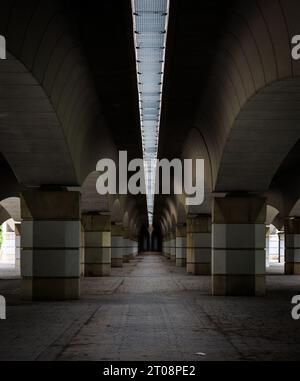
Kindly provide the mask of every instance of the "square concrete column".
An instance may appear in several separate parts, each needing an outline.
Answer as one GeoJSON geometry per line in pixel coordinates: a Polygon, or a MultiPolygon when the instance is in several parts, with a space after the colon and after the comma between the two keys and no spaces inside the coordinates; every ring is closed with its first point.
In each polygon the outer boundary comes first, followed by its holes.
{"type": "Polygon", "coordinates": [[[16,223],[15,226],[15,267],[16,269],[20,269],[21,253],[21,223],[16,223]]]}
{"type": "Polygon", "coordinates": [[[167,245],[166,239],[166,236],[164,236],[162,246],[162,254],[165,258],[166,255],[167,245]]]}
{"type": "Polygon", "coordinates": [[[85,259],[85,238],[84,227],[81,221],[80,241],[80,276],[83,277],[84,277],[85,259]]]}
{"type": "Polygon", "coordinates": [[[123,263],[129,263],[129,231],[127,229],[123,229],[123,259],[123,263]]]}
{"type": "Polygon", "coordinates": [[[177,226],[176,231],[176,266],[179,267],[184,267],[186,266],[187,246],[187,232],[186,225],[181,225],[183,226],[177,226]]]}
{"type": "Polygon", "coordinates": [[[285,274],[292,275],[300,275],[300,218],[297,217],[292,219],[287,219],[285,222],[285,274]]]}
{"type": "Polygon", "coordinates": [[[265,295],[265,234],[266,202],[265,198],[255,197],[226,197],[224,198],[215,198],[213,202],[213,227],[212,231],[213,239],[212,273],[213,295],[265,295]]]}
{"type": "Polygon", "coordinates": [[[170,234],[170,259],[172,262],[176,262],[176,231],[172,231],[170,234]]]}
{"type": "Polygon", "coordinates": [[[135,257],[139,255],[139,246],[138,239],[139,238],[135,237],[134,242],[134,249],[135,257]]]}
{"type": "Polygon", "coordinates": [[[133,250],[133,243],[131,238],[129,234],[129,236],[127,242],[127,252],[128,258],[129,260],[133,260],[134,259],[133,250]]]}
{"type": "Polygon", "coordinates": [[[211,273],[211,216],[207,215],[199,215],[197,216],[188,218],[187,221],[187,273],[195,275],[210,275],[211,273]]]}
{"type": "Polygon", "coordinates": [[[130,237],[129,242],[129,257],[131,260],[136,258],[135,257],[138,255],[138,245],[134,237],[132,237],[134,236],[130,237]]]}
{"type": "Polygon", "coordinates": [[[80,290],[80,192],[48,191],[34,190],[36,191],[26,191],[21,194],[21,214],[22,222],[21,245],[21,274],[22,278],[21,287],[22,298],[28,300],[55,300],[78,299],[80,290]]]}
{"type": "Polygon", "coordinates": [[[85,242],[85,258],[84,273],[86,277],[95,277],[110,276],[111,272],[111,223],[110,216],[97,214],[88,214],[82,216],[82,222],[84,226],[85,234],[84,240],[85,242]]]}
{"type": "Polygon", "coordinates": [[[170,259],[171,255],[171,236],[169,232],[166,236],[166,242],[165,253],[165,257],[168,259],[170,259]]]}
{"type": "Polygon", "coordinates": [[[122,225],[118,224],[112,224],[111,227],[111,238],[112,242],[111,255],[112,256],[111,261],[111,267],[118,268],[124,267],[123,266],[123,259],[124,243],[122,229],[122,225]]]}

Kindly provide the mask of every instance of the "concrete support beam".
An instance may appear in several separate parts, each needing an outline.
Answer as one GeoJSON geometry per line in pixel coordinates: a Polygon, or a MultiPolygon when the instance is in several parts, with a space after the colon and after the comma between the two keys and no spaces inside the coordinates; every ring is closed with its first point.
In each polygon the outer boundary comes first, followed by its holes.
{"type": "Polygon", "coordinates": [[[227,197],[225,198],[215,198],[213,202],[213,221],[212,238],[213,246],[212,267],[213,295],[265,295],[265,235],[266,201],[264,198],[256,197],[227,197]]]}
{"type": "Polygon", "coordinates": [[[181,225],[183,226],[177,226],[176,231],[176,266],[179,267],[184,267],[186,266],[187,258],[187,232],[186,225],[181,225]]]}
{"type": "Polygon", "coordinates": [[[300,216],[292,219],[287,219],[285,222],[285,274],[292,275],[300,275],[300,216]]]}
{"type": "Polygon", "coordinates": [[[88,214],[82,216],[82,222],[84,226],[85,235],[84,239],[85,243],[85,256],[84,273],[86,277],[93,277],[110,276],[111,272],[111,223],[110,216],[97,214],[88,214]]]}
{"type": "Polygon", "coordinates": [[[123,245],[124,243],[123,250],[123,263],[129,263],[129,231],[127,229],[123,229],[123,245]]]}
{"type": "Polygon", "coordinates": [[[85,259],[85,240],[84,227],[81,221],[80,241],[80,276],[83,277],[84,277],[85,259]]]}
{"type": "Polygon", "coordinates": [[[135,259],[138,254],[138,243],[135,237],[130,237],[129,242],[129,251],[130,259],[135,259]]]}
{"type": "Polygon", "coordinates": [[[119,268],[123,267],[123,262],[124,242],[122,229],[122,225],[118,224],[112,224],[111,227],[111,241],[112,245],[111,250],[111,267],[115,268],[119,268]]]}
{"type": "Polygon", "coordinates": [[[22,223],[21,246],[21,274],[22,278],[21,287],[22,298],[26,300],[55,300],[78,299],[80,290],[80,255],[79,251],[80,243],[80,192],[54,191],[36,191],[26,191],[21,194],[21,213],[22,223]]]}
{"type": "Polygon", "coordinates": [[[172,262],[176,262],[176,230],[170,233],[170,259],[172,262]]]}
{"type": "Polygon", "coordinates": [[[165,251],[164,256],[168,259],[170,259],[171,255],[171,237],[169,232],[166,236],[165,241],[165,251]]]}
{"type": "Polygon", "coordinates": [[[201,215],[193,217],[187,219],[187,273],[195,275],[207,275],[211,274],[211,216],[207,215],[201,215]]]}
{"type": "Polygon", "coordinates": [[[127,241],[127,254],[129,261],[134,259],[133,252],[133,246],[131,238],[129,237],[127,241]]]}

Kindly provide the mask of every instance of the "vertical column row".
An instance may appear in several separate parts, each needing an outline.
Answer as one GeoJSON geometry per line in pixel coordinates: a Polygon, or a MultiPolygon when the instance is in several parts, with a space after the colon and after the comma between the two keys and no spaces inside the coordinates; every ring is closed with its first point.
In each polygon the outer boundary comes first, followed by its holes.
{"type": "Polygon", "coordinates": [[[123,229],[123,262],[125,263],[129,263],[129,248],[128,250],[129,244],[129,233],[128,229],[123,229]]]}
{"type": "Polygon", "coordinates": [[[111,245],[112,243],[111,252],[111,266],[114,267],[119,268],[123,267],[123,262],[124,242],[122,228],[122,224],[112,224],[111,227],[111,245]]]}
{"type": "Polygon", "coordinates": [[[285,225],[285,273],[292,275],[300,275],[300,219],[299,217],[293,218],[286,220],[285,225]]]}
{"type": "Polygon", "coordinates": [[[82,278],[84,276],[85,260],[85,239],[84,226],[82,222],[81,220],[80,242],[80,274],[82,278]]]}
{"type": "Polygon", "coordinates": [[[172,262],[176,262],[176,229],[175,231],[171,231],[170,235],[169,248],[170,255],[170,259],[172,262]]]}
{"type": "Polygon", "coordinates": [[[82,215],[82,221],[84,228],[85,235],[84,240],[84,253],[85,257],[84,270],[85,276],[92,277],[109,276],[111,272],[111,220],[109,215],[92,214],[82,215]]]}
{"type": "Polygon", "coordinates": [[[180,225],[182,226],[177,226],[176,231],[176,266],[179,267],[184,267],[186,266],[187,246],[187,232],[186,225],[180,225]]]}

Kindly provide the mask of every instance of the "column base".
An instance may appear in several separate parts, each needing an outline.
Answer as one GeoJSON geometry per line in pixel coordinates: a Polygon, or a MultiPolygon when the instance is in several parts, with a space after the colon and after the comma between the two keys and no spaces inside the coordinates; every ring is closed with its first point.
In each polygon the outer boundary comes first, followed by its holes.
{"type": "Polygon", "coordinates": [[[285,265],[285,274],[288,275],[300,275],[300,263],[290,262],[286,262],[285,265]]]}
{"type": "Polygon", "coordinates": [[[99,277],[110,276],[111,274],[111,264],[85,264],[85,277],[99,277]]]}
{"type": "Polygon", "coordinates": [[[172,262],[176,262],[176,256],[175,255],[171,255],[170,258],[170,259],[172,262]]]}
{"type": "Polygon", "coordinates": [[[213,275],[212,278],[212,294],[215,296],[264,296],[266,292],[265,275],[213,275]]]}
{"type": "Polygon", "coordinates": [[[211,264],[209,263],[187,263],[187,272],[188,274],[197,275],[211,275],[211,264]]]}
{"type": "Polygon", "coordinates": [[[123,263],[129,263],[129,255],[124,255],[123,258],[123,263]]]}
{"type": "Polygon", "coordinates": [[[71,300],[75,300],[79,299],[80,295],[80,282],[79,278],[22,278],[21,283],[21,297],[23,300],[34,301],[52,301],[71,300]]]}
{"type": "Polygon", "coordinates": [[[176,261],[176,267],[186,267],[186,258],[177,258],[176,261]]]}
{"type": "Polygon", "coordinates": [[[123,258],[111,258],[111,267],[114,268],[122,268],[123,266],[123,258]]]}
{"type": "Polygon", "coordinates": [[[131,253],[128,257],[129,261],[132,260],[136,259],[134,258],[136,257],[132,254],[131,253]]]}

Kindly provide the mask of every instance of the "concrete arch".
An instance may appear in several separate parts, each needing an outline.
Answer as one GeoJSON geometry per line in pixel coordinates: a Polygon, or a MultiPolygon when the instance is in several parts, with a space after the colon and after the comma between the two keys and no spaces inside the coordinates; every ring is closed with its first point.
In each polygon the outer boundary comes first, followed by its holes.
{"type": "Polygon", "coordinates": [[[115,199],[112,205],[111,214],[111,221],[115,223],[122,223],[122,215],[121,204],[119,199],[115,199]]]}
{"type": "Polygon", "coordinates": [[[187,214],[187,210],[184,204],[180,202],[178,202],[177,205],[177,224],[181,225],[186,223],[187,214]]]}
{"type": "Polygon", "coordinates": [[[21,222],[21,211],[20,198],[18,197],[11,197],[0,201],[0,203],[1,207],[6,210],[9,216],[16,222],[21,222]]]}
{"type": "Polygon", "coordinates": [[[159,224],[162,234],[164,237],[167,233],[167,229],[168,231],[167,224],[165,219],[166,218],[162,216],[160,219],[159,224]]]}
{"type": "Polygon", "coordinates": [[[296,217],[300,216],[300,199],[299,199],[292,209],[289,215],[290,217],[294,217],[298,216],[296,217]]]}
{"type": "MultiPolygon", "coordinates": [[[[296,106],[299,69],[299,62],[292,61],[291,56],[290,42],[296,25],[295,14],[299,14],[299,3],[290,0],[283,3],[278,1],[239,2],[235,5],[216,58],[216,63],[208,83],[206,95],[197,113],[195,123],[202,133],[211,156],[214,190],[219,192],[235,190],[267,190],[276,170],[295,141],[297,133],[292,127],[286,143],[273,158],[270,152],[278,147],[279,139],[274,141],[269,147],[264,147],[267,151],[265,168],[261,165],[264,157],[263,153],[255,155],[260,163],[260,177],[248,169],[256,165],[252,152],[257,140],[257,134],[262,128],[262,139],[266,138],[270,124],[265,120],[274,111],[273,117],[282,118],[287,112],[285,106],[288,99],[294,106],[295,117],[297,110],[296,106]],[[229,173],[235,173],[235,169],[239,170],[238,175],[229,181],[229,173]],[[251,143],[247,143],[245,135],[250,132],[251,143]],[[269,160],[274,160],[274,166],[269,160]]],[[[278,122],[276,129],[281,128],[283,133],[282,123],[278,122]]],[[[257,145],[257,151],[261,151],[262,147],[257,145]]],[[[292,121],[286,116],[287,123],[292,121]]]]}
{"type": "Polygon", "coordinates": [[[0,205],[0,225],[1,225],[10,219],[11,219],[11,216],[10,215],[5,208],[0,205]]]}
{"type": "Polygon", "coordinates": [[[278,216],[279,212],[280,211],[271,205],[267,205],[266,212],[266,225],[268,225],[273,224],[273,223],[275,219],[278,216]]]}
{"type": "Polygon", "coordinates": [[[80,188],[81,194],[81,207],[82,213],[95,212],[108,212],[111,210],[110,199],[110,195],[100,195],[97,191],[96,184],[99,174],[97,171],[92,171],[86,178],[83,183],[82,187],[80,188]]]}
{"type": "MultiPolygon", "coordinates": [[[[199,159],[204,159],[204,200],[203,204],[195,206],[188,206],[188,214],[207,214],[211,213],[211,201],[212,197],[211,195],[213,187],[212,178],[212,172],[211,159],[209,151],[204,138],[199,129],[195,128],[192,128],[189,133],[185,141],[182,153],[182,159],[193,159],[193,165],[195,168],[195,164],[194,160],[199,159]]],[[[195,184],[195,177],[196,173],[194,171],[193,176],[193,181],[195,184]]]]}
{"type": "Polygon", "coordinates": [[[275,82],[259,91],[256,95],[249,100],[240,112],[233,125],[227,139],[222,156],[214,190],[221,192],[234,191],[256,191],[263,192],[268,190],[273,178],[281,164],[298,140],[300,135],[298,103],[300,92],[300,78],[298,79],[291,79],[275,82]]]}
{"type": "Polygon", "coordinates": [[[54,184],[59,185],[80,185],[88,174],[94,169],[98,158],[115,156],[115,149],[104,119],[98,97],[91,78],[88,66],[83,56],[78,39],[73,32],[68,19],[70,11],[58,2],[47,0],[43,2],[32,1],[27,3],[18,0],[5,3],[1,12],[0,27],[1,33],[6,36],[8,55],[8,59],[0,62],[1,108],[3,118],[0,130],[0,150],[12,168],[19,182],[26,185],[54,184]],[[13,123],[15,139],[4,134],[13,123]]]}
{"type": "Polygon", "coordinates": [[[267,194],[268,198],[268,202],[274,206],[279,210],[279,214],[278,218],[283,222],[286,217],[290,215],[292,209],[297,202],[300,197],[300,178],[298,169],[300,164],[300,138],[282,163],[273,179],[269,190],[267,194]]]}
{"type": "Polygon", "coordinates": [[[172,222],[172,227],[175,223],[176,226],[177,216],[177,211],[176,204],[176,200],[175,200],[170,197],[166,199],[166,207],[168,211],[172,222]]]}
{"type": "Polygon", "coordinates": [[[1,179],[0,196],[0,200],[2,200],[11,197],[16,197],[20,194],[21,188],[16,178],[16,177],[8,163],[2,154],[0,152],[0,173],[1,179]]]}
{"type": "Polygon", "coordinates": [[[123,227],[124,229],[128,229],[129,227],[129,216],[127,211],[126,211],[123,217],[123,227]]]}

